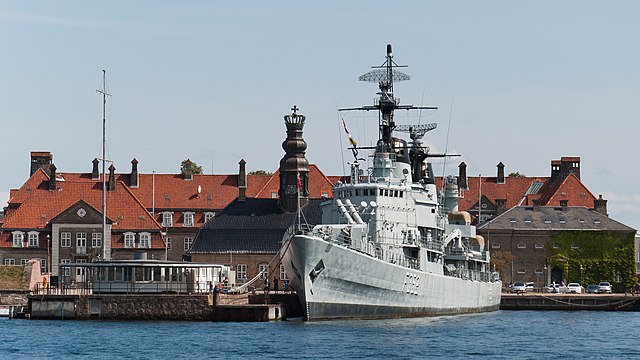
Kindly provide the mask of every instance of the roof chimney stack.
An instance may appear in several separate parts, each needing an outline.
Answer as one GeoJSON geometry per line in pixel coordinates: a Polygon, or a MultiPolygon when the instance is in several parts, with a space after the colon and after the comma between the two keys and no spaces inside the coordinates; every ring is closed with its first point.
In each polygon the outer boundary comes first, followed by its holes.
{"type": "Polygon", "coordinates": [[[594,210],[599,213],[603,215],[608,216],[607,209],[607,200],[603,199],[602,195],[600,194],[598,199],[594,199],[594,210]]]}
{"type": "Polygon", "coordinates": [[[92,162],[92,172],[91,179],[94,180],[99,180],[100,178],[98,167],[99,163],[99,160],[96,158],[94,158],[92,162]]]}
{"type": "Polygon", "coordinates": [[[504,168],[505,166],[501,161],[497,166],[497,174],[496,183],[500,184],[504,184],[505,182],[504,168]]]}
{"type": "Polygon", "coordinates": [[[192,180],[193,178],[193,174],[192,163],[188,158],[184,163],[184,167],[183,172],[184,180],[192,180]]]}
{"type": "Polygon", "coordinates": [[[32,151],[30,154],[31,157],[30,176],[34,174],[41,167],[45,172],[49,173],[49,168],[52,163],[53,156],[50,152],[40,151],[32,151]]]}
{"type": "Polygon", "coordinates": [[[560,206],[561,206],[563,211],[566,211],[568,208],[568,200],[560,200],[559,203],[560,201],[560,206]]]}
{"type": "Polygon", "coordinates": [[[459,190],[468,190],[467,177],[466,170],[467,166],[465,162],[461,162],[459,165],[459,175],[457,181],[459,190]]]}
{"type": "Polygon", "coordinates": [[[109,191],[114,191],[115,189],[115,168],[113,164],[111,164],[111,166],[109,168],[109,176],[108,180],[107,189],[109,191]]]}
{"type": "Polygon", "coordinates": [[[130,182],[129,186],[132,188],[137,188],[139,185],[139,176],[138,169],[137,167],[138,163],[137,159],[134,158],[131,162],[132,166],[132,168],[130,176],[130,182]]]}
{"type": "Polygon", "coordinates": [[[242,201],[240,202],[246,201],[246,190],[247,186],[246,167],[246,163],[244,159],[241,159],[239,163],[238,184],[238,201],[242,201]]]}
{"type": "Polygon", "coordinates": [[[48,189],[52,191],[55,191],[57,187],[56,184],[56,168],[54,164],[52,162],[49,167],[49,178],[48,189]]]}

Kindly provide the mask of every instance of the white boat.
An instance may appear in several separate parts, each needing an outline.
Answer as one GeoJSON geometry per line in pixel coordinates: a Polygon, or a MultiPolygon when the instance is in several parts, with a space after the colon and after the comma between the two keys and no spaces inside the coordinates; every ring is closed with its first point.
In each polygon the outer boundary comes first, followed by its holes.
{"type": "Polygon", "coordinates": [[[379,82],[380,96],[374,105],[340,110],[375,110],[379,112],[379,139],[371,156],[372,166],[365,172],[361,170],[357,150],[366,149],[353,147],[355,160],[351,164],[351,174],[349,183],[338,183],[334,189],[334,198],[322,203],[322,223],[306,229],[301,228],[284,243],[281,251],[282,262],[291,278],[290,285],[297,293],[305,311],[305,320],[434,316],[493,311],[499,308],[502,283],[495,272],[490,271],[490,257],[481,236],[477,236],[469,214],[457,210],[458,189],[456,177],[443,178],[443,189],[437,188],[428,158],[447,154],[429,154],[429,149],[423,145],[421,139],[426,132],[435,128],[435,123],[412,126],[394,124],[394,110],[431,109],[435,108],[399,104],[393,93],[393,81],[408,80],[409,76],[396,70],[397,65],[393,60],[391,45],[387,45],[386,61],[376,69],[361,76],[359,80],[379,82]],[[393,135],[394,130],[410,132],[411,144],[393,135]]]}

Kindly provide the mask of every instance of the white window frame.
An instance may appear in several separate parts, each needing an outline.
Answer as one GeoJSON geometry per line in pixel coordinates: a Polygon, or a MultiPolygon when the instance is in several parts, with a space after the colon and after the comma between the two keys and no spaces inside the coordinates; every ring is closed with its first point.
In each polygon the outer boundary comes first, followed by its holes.
{"type": "Polygon", "coordinates": [[[131,232],[125,232],[124,235],[124,248],[134,248],[135,246],[135,233],[131,232]]]}
{"type": "MultiPolygon", "coordinates": [[[[71,273],[71,269],[69,267],[66,267],[62,268],[62,276],[66,277],[70,277],[71,273]]],[[[61,259],[60,262],[62,264],[66,264],[71,263],[71,260],[69,259],[61,259]]]]}
{"type": "Polygon", "coordinates": [[[193,227],[195,222],[194,221],[195,215],[194,217],[194,212],[184,212],[183,215],[183,226],[188,227],[193,227]]]}
{"type": "Polygon", "coordinates": [[[71,232],[61,232],[60,235],[60,241],[61,247],[65,247],[70,248],[71,246],[71,238],[72,240],[71,232]]]}
{"type": "Polygon", "coordinates": [[[205,212],[204,215],[204,219],[205,223],[214,218],[216,214],[215,212],[205,212]]]}
{"type": "Polygon", "coordinates": [[[13,232],[12,233],[12,247],[16,248],[17,247],[23,247],[24,245],[24,232],[20,231],[15,231],[13,232]]]}
{"type": "Polygon", "coordinates": [[[535,245],[535,249],[542,249],[544,248],[544,244],[542,243],[536,243],[535,245]]]}
{"type": "Polygon", "coordinates": [[[93,248],[101,248],[102,246],[102,233],[99,233],[93,232],[91,238],[91,244],[93,248]]]}
{"type": "Polygon", "coordinates": [[[39,247],[39,233],[36,231],[32,231],[28,232],[28,247],[39,247]]]}
{"type": "Polygon", "coordinates": [[[168,227],[173,226],[173,213],[168,211],[162,213],[162,226],[164,227],[168,227]]]}
{"type": "Polygon", "coordinates": [[[191,237],[185,237],[184,239],[183,248],[184,252],[186,252],[190,250],[193,244],[193,238],[191,237]]]}
{"type": "Polygon", "coordinates": [[[520,242],[517,244],[517,248],[520,249],[526,249],[526,243],[522,242],[520,242]]]}
{"type": "Polygon", "coordinates": [[[262,263],[258,265],[258,269],[259,273],[263,271],[263,270],[267,270],[263,273],[262,273],[260,278],[264,280],[269,278],[269,265],[266,263],[262,263]]]}
{"type": "Polygon", "coordinates": [[[15,265],[15,259],[11,258],[5,258],[4,261],[4,265],[8,265],[10,266],[15,265]]]}
{"type": "Polygon", "coordinates": [[[138,247],[141,248],[151,248],[151,234],[148,232],[143,232],[139,233],[139,243],[138,247]]]}
{"type": "Polygon", "coordinates": [[[283,264],[280,264],[280,280],[286,281],[288,280],[288,276],[287,275],[286,270],[283,264]]]}
{"type": "Polygon", "coordinates": [[[526,274],[526,269],[522,268],[518,268],[520,269],[517,269],[517,274],[526,274]]]}
{"type": "Polygon", "coordinates": [[[499,243],[494,242],[491,244],[491,248],[494,249],[499,249],[501,248],[501,244],[499,243]]]}
{"type": "Polygon", "coordinates": [[[48,273],[48,267],[47,260],[46,258],[42,258],[40,259],[41,269],[41,273],[43,274],[48,273]]]}
{"type": "Polygon", "coordinates": [[[247,265],[245,264],[237,264],[236,267],[236,279],[238,280],[242,280],[245,275],[246,277],[247,271],[247,265]]]}
{"type": "Polygon", "coordinates": [[[86,249],[87,241],[87,233],[85,232],[77,232],[76,235],[76,247],[78,247],[78,242],[81,240],[83,240],[84,246],[86,249]]]}
{"type": "Polygon", "coordinates": [[[28,263],[29,259],[21,259],[20,261],[20,265],[26,265],[28,263]]]}
{"type": "Polygon", "coordinates": [[[165,237],[165,241],[167,249],[168,250],[172,250],[172,238],[170,237],[165,237]]]}

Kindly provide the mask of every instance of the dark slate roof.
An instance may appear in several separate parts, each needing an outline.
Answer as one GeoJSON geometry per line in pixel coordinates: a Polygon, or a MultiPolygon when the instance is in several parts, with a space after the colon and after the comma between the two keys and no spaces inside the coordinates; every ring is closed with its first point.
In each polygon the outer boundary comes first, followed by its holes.
{"type": "Polygon", "coordinates": [[[615,231],[634,231],[636,230],[610,218],[592,209],[579,206],[558,207],[550,206],[542,206],[538,207],[528,206],[517,206],[508,210],[494,219],[479,226],[478,230],[502,230],[506,229],[529,230],[592,230],[615,231]]]}
{"type": "MultiPolygon", "coordinates": [[[[247,198],[246,201],[240,202],[236,200],[201,228],[191,248],[190,253],[275,253],[279,251],[284,234],[296,222],[296,213],[289,213],[281,211],[275,199],[247,198]]],[[[311,199],[303,209],[303,213],[307,223],[311,225],[320,224],[321,218],[320,199],[311,199]]]]}

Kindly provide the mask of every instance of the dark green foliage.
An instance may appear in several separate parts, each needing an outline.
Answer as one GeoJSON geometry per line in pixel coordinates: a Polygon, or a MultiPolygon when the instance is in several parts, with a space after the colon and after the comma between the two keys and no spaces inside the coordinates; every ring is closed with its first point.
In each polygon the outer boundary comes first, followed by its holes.
{"type": "Polygon", "coordinates": [[[266,170],[257,170],[249,172],[250,175],[259,175],[268,176],[273,175],[273,173],[265,171],[266,170]]]}
{"type": "MultiPolygon", "coordinates": [[[[203,167],[198,165],[194,162],[193,161],[191,166],[192,168],[192,174],[196,175],[197,174],[202,174],[203,172],[203,167]]],[[[185,172],[185,165],[188,159],[182,160],[180,169],[181,170],[181,174],[184,174],[185,172]]]]}
{"type": "Polygon", "coordinates": [[[614,291],[621,292],[635,287],[636,283],[634,239],[634,234],[626,233],[599,231],[561,231],[554,234],[549,245],[549,253],[548,264],[549,268],[556,267],[563,269],[568,282],[580,282],[582,273],[582,285],[596,284],[602,281],[609,281],[614,287],[614,291]]]}
{"type": "Polygon", "coordinates": [[[521,178],[527,176],[518,172],[512,172],[508,174],[508,177],[517,178],[521,178]]]}

